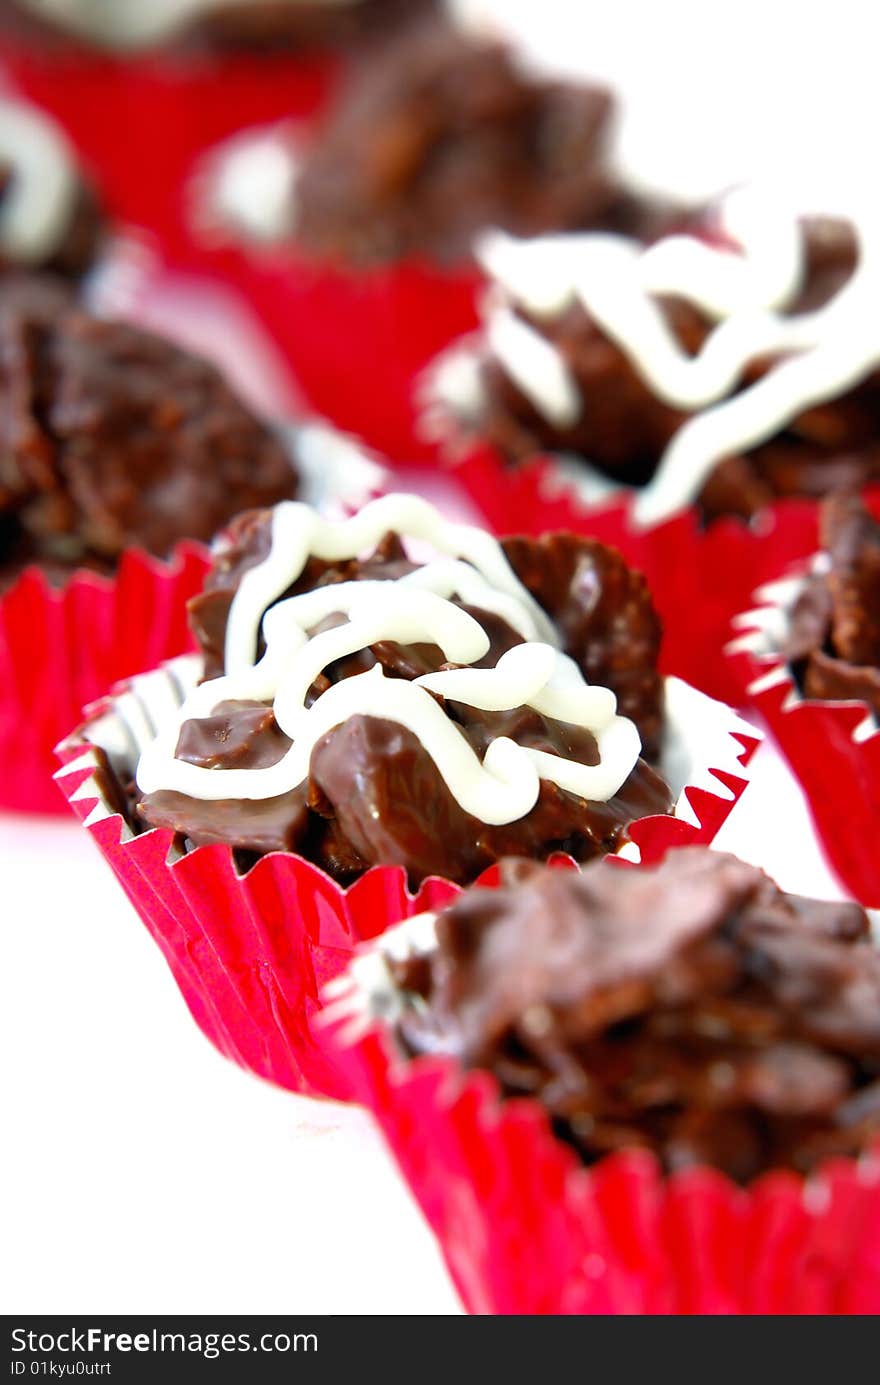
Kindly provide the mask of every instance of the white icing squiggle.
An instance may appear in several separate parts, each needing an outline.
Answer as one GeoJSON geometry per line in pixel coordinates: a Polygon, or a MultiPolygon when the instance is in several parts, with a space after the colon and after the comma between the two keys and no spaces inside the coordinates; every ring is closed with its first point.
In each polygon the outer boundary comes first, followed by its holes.
{"type": "Polygon", "coordinates": [[[246,573],[237,591],[227,626],[225,665],[228,673],[252,664],[262,614],[299,578],[310,556],[327,561],[345,561],[374,548],[388,532],[427,543],[438,552],[466,560],[484,580],[483,595],[487,600],[493,591],[512,597],[530,614],[540,638],[555,643],[554,626],[516,577],[496,539],[480,528],[450,523],[428,502],[415,495],[390,494],[368,504],[355,515],[341,522],[324,521],[313,509],[298,502],[284,502],[274,508],[270,553],[265,562],[246,573]]]}
{"type": "MultiPolygon", "coordinates": [[[[539,319],[556,316],[578,301],[624,354],[653,394],[669,406],[691,413],[660,458],[655,478],[636,497],[635,515],[642,524],[659,521],[693,501],[718,461],[770,439],[799,414],[854,387],[880,364],[880,213],[870,207],[853,220],[860,255],[854,274],[828,303],[815,311],[793,314],[783,311],[803,285],[804,239],[799,217],[786,202],[750,187],[730,194],[721,207],[722,228],[742,252],[709,246],[688,235],[669,236],[647,249],[625,237],[602,233],[558,235],[522,242],[497,231],[482,239],[477,254],[501,292],[487,318],[487,344],[522,391],[556,428],[575,427],[584,406],[576,380],[557,348],[525,323],[511,331],[511,301],[539,319]],[[716,322],[696,356],[683,351],[658,302],[663,295],[684,299],[716,322]],[[748,365],[764,357],[781,357],[760,379],[733,395],[748,365]]],[[[435,393],[457,411],[456,384],[466,378],[460,365],[435,374],[435,393]]],[[[474,416],[473,377],[469,377],[463,414],[474,416]]]]}
{"type": "Polygon", "coordinates": [[[295,501],[275,507],[269,556],[242,579],[232,604],[227,631],[226,674],[197,687],[141,755],[136,778],[143,793],[172,790],[205,800],[232,798],[266,800],[290,791],[307,779],[312,751],[321,737],[356,714],[393,720],[417,736],[463,810],[492,826],[523,818],[536,803],[542,778],[590,801],[608,801],[626,781],[641,752],[635,724],[617,714],[615,696],[607,689],[587,685],[574,662],[558,650],[553,625],[513,573],[498,542],[484,531],[447,522],[431,505],[415,496],[390,495],[373,502],[351,519],[332,524],[295,501]],[[182,723],[207,716],[225,700],[272,701],[276,723],[293,744],[278,762],[262,769],[214,770],[177,760],[175,752],[182,723]],[[309,692],[323,669],[380,641],[438,645],[448,663],[470,666],[486,657],[491,641],[480,621],[451,600],[452,596],[506,620],[526,641],[505,653],[493,668],[459,667],[409,680],[385,677],[380,665],[332,685],[308,707],[309,692]],[[596,738],[600,762],[591,766],[519,745],[506,736],[491,742],[482,761],[437,701],[437,696],[492,712],[528,706],[545,715],[590,731],[596,738]],[[304,570],[310,555],[340,562],[372,549],[388,531],[426,541],[443,556],[395,580],[342,582],[278,600],[304,570]],[[346,616],[344,623],[316,630],[330,616],[346,616]],[[266,645],[263,656],[254,662],[260,628],[266,645]]]}
{"type": "Polygon", "coordinates": [[[70,224],[77,188],[77,175],[70,150],[60,130],[36,109],[16,102],[0,101],[0,165],[8,164],[12,173],[11,182],[0,200],[0,253],[14,262],[29,264],[48,258],[59,247],[70,224]]]}
{"type": "Polygon", "coordinates": [[[551,343],[532,327],[507,309],[502,309],[491,316],[487,325],[487,341],[490,349],[506,370],[521,391],[557,428],[566,429],[577,424],[581,409],[581,398],[577,381],[561,355],[551,343]]]}

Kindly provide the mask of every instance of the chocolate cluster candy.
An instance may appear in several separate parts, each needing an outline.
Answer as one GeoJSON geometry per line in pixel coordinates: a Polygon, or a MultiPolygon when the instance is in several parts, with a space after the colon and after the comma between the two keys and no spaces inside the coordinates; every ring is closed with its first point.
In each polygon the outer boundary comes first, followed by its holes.
{"type": "Polygon", "coordinates": [[[8,276],[0,281],[0,540],[5,568],[33,560],[47,564],[111,566],[127,546],[140,546],[161,557],[183,537],[206,540],[242,506],[270,503],[295,493],[298,480],[282,444],[242,405],[213,366],[135,327],[93,317],[63,282],[48,276],[8,276]]]}
{"type": "Polygon", "coordinates": [[[790,627],[783,651],[793,666],[804,695],[822,700],[864,700],[880,718],[880,526],[856,492],[841,492],[824,500],[821,512],[821,539],[824,558],[820,568],[807,578],[791,613],[790,627]]]}
{"type": "Polygon", "coordinates": [[[707,518],[726,513],[750,517],[779,496],[823,496],[843,484],[862,484],[880,476],[880,374],[875,370],[880,344],[871,327],[873,225],[816,217],[797,217],[753,189],[741,189],[710,211],[672,228],[645,247],[632,237],[551,237],[528,244],[488,237],[480,253],[497,286],[480,339],[439,362],[426,389],[428,409],[448,436],[478,434],[514,463],[549,451],[578,459],[615,484],[637,488],[636,509],[650,523],[695,502],[707,518]]]}
{"type": "Polygon", "coordinates": [[[92,0],[65,0],[61,3],[38,0],[0,0],[0,30],[35,43],[77,45],[121,54],[160,49],[178,52],[306,50],[366,39],[434,7],[437,0],[200,0],[158,5],[149,0],[114,0],[96,5],[92,0]]]}
{"type": "Polygon", "coordinates": [[[73,278],[81,275],[92,265],[103,238],[104,225],[95,194],[85,181],[62,131],[45,113],[25,103],[6,98],[0,100],[0,273],[16,270],[46,270],[73,278]]]}
{"type": "Polygon", "coordinates": [[[854,904],[824,903],[783,893],[762,871],[730,856],[695,847],[671,852],[659,867],[630,869],[595,863],[579,874],[516,861],[502,864],[502,888],[468,890],[436,918],[434,947],[389,964],[398,995],[396,1032],[409,1054],[451,1053],[465,1066],[494,1072],[506,1097],[533,1096],[548,1109],[556,1131],[589,1163],[615,1150],[640,1146],[655,1151],[666,1170],[709,1163],[742,1183],[775,1166],[807,1172],[829,1155],[860,1155],[880,1134],[880,955],[869,938],[866,913],[854,904]]]}
{"type": "Polygon", "coordinates": [[[351,262],[371,262],[426,255],[450,261],[469,257],[476,231],[497,224],[523,234],[535,234],[543,230],[593,225],[612,212],[621,194],[607,168],[605,152],[612,101],[603,89],[540,80],[524,71],[503,44],[477,41],[447,24],[420,25],[370,56],[305,157],[297,187],[298,235],[311,250],[351,262]]]}
{"type": "Polygon", "coordinates": [[[340,526],[325,525],[300,507],[243,515],[221,537],[204,593],[191,604],[191,621],[209,679],[198,690],[198,716],[187,710],[139,765],[139,816],[150,825],[170,828],[192,846],[221,841],[249,854],[295,849],[346,883],[374,864],[401,864],[414,882],[434,874],[467,882],[504,854],[543,859],[560,850],[582,861],[619,848],[633,820],[672,808],[670,790],[639,754],[656,755],[663,721],[663,690],[657,671],[659,624],[643,580],[611,548],[567,533],[498,543],[483,532],[452,525],[417,497],[387,496],[340,526]],[[444,556],[419,562],[409,556],[405,541],[415,533],[444,556]],[[539,779],[517,808],[517,798],[536,752],[539,779]],[[256,647],[240,644],[244,611],[251,631],[262,631],[256,647]],[[224,771],[244,771],[228,796],[222,788],[224,771]],[[594,771],[605,787],[582,791],[594,771]],[[267,599],[253,597],[273,573],[267,599]],[[283,782],[284,760],[300,764],[283,782]],[[290,553],[289,581],[277,577],[290,553]],[[499,746],[513,761],[501,767],[499,746]],[[605,710],[589,710],[597,697],[605,710]]]}

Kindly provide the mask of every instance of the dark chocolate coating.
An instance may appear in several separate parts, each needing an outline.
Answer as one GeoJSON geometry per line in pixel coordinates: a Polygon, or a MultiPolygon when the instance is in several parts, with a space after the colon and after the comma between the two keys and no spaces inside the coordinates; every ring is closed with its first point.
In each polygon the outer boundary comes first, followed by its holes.
{"type": "Polygon", "coordinates": [[[650,760],[659,755],[663,724],[663,693],[658,664],[662,630],[643,575],[629,567],[617,550],[589,537],[558,532],[546,534],[539,539],[509,538],[501,542],[507,557],[520,580],[559,627],[565,651],[578,663],[587,682],[610,687],[617,695],[619,712],[637,723],[645,755],[650,760]]]}
{"type": "MultiPolygon", "coordinates": [[[[312,753],[311,783],[331,808],[339,829],[365,862],[403,865],[413,881],[437,874],[461,882],[472,880],[502,855],[517,855],[543,859],[560,850],[581,861],[613,851],[626,840],[626,827],[637,818],[670,811],[672,801],[664,781],[641,760],[616,796],[605,803],[587,802],[543,780],[538,801],[525,817],[502,827],[489,827],[465,813],[454,799],[418,740],[398,724],[357,716],[324,737],[312,753]]],[[[594,738],[525,708],[511,713],[482,713],[456,703],[446,705],[481,758],[490,738],[507,734],[518,743],[592,764],[597,758],[594,738]]]]}
{"type": "MultiPolygon", "coordinates": [[[[486,404],[479,418],[459,421],[486,439],[513,463],[550,450],[581,456],[614,479],[639,487],[650,482],[662,453],[688,416],[658,400],[630,364],[622,350],[608,339],[583,306],[577,303],[553,319],[536,320],[520,314],[558,349],[578,384],[585,406],[575,427],[561,431],[546,420],[490,354],[480,365],[486,404]]],[[[842,397],[803,412],[778,435],[744,455],[722,459],[704,487],[698,503],[705,517],[736,513],[747,519],[779,496],[821,497],[842,485],[859,485],[880,478],[880,375],[874,373],[842,397]]],[[[803,223],[808,260],[803,291],[791,311],[811,310],[830,300],[854,271],[856,252],[852,229],[847,223],[810,218],[803,223]]],[[[698,351],[711,325],[691,304],[668,298],[661,303],[668,321],[686,351],[698,351]]],[[[744,375],[743,386],[755,381],[771,363],[755,362],[744,375]]],[[[712,239],[711,219],[693,224],[694,233],[712,239]]]]}
{"type": "Polygon", "coordinates": [[[821,543],[831,565],[828,572],[809,577],[793,611],[790,631],[782,652],[789,658],[805,695],[822,700],[864,700],[880,717],[880,527],[856,492],[841,492],[824,500],[821,515],[821,543]]]}
{"type": "MultiPolygon", "coordinates": [[[[414,882],[436,873],[464,883],[502,856],[516,854],[541,859],[561,850],[582,861],[618,848],[634,819],[671,810],[671,796],[663,780],[641,760],[616,797],[605,803],[589,803],[544,781],[533,811],[517,822],[492,828],[462,811],[418,739],[393,721],[357,715],[323,737],[313,749],[308,783],[284,795],[261,803],[235,800],[208,803],[166,790],[146,795],[138,810],[150,825],[169,827],[194,845],[220,841],[252,853],[297,849],[345,882],[375,863],[403,865],[414,882]]],[[[505,544],[513,568],[558,626],[562,642],[590,680],[613,688],[654,752],[662,723],[662,684],[656,672],[659,625],[643,580],[627,568],[618,554],[589,539],[559,533],[540,540],[514,539],[505,544]]],[[[230,602],[244,573],[268,553],[270,517],[267,513],[239,516],[221,541],[203,594],[191,603],[192,625],[212,676],[222,670],[222,653],[230,602]]],[[[276,760],[287,746],[269,710],[250,703],[227,703],[202,722],[184,724],[178,746],[179,757],[209,767],[258,767],[276,760]]],[[[489,713],[456,703],[440,703],[482,760],[490,740],[505,734],[520,744],[594,764],[598,753],[593,735],[525,708],[489,713]]],[[[380,663],[387,675],[409,679],[446,667],[441,650],[429,644],[404,646],[385,641],[326,670],[312,691],[315,698],[333,683],[380,663]]],[[[313,559],[286,596],[341,581],[391,579],[414,569],[397,537],[388,536],[370,558],[332,564],[313,559]]],[[[465,605],[487,630],[492,647],[479,666],[491,666],[521,638],[501,617],[465,605]]]]}
{"type": "Polygon", "coordinates": [[[22,550],[35,560],[52,563],[110,565],[132,544],[164,556],[181,537],[206,540],[241,507],[274,503],[295,493],[298,480],[284,448],[271,431],[247,410],[212,365],[135,327],[96,318],[85,310],[61,281],[45,276],[8,277],[0,282],[0,512],[5,512],[5,550],[1,556],[8,564],[22,550]]]}
{"type": "Polygon", "coordinates": [[[708,1162],[743,1182],[778,1165],[805,1171],[832,1154],[858,1155],[880,1132],[880,955],[869,938],[867,916],[857,904],[828,904],[784,894],[758,869],[727,855],[696,847],[671,852],[659,867],[632,870],[595,862],[580,874],[520,863],[502,864],[502,889],[471,889],[438,916],[436,951],[393,968],[398,986],[421,995],[426,1005],[405,1009],[397,1033],[410,1054],[447,1051],[467,1066],[493,1071],[505,1096],[534,1096],[546,1106],[558,1133],[573,1144],[587,1164],[623,1146],[655,1150],[667,1170],[708,1162]]]}
{"type": "Polygon", "coordinates": [[[426,254],[448,262],[469,257],[475,233],[490,226],[501,226],[522,234],[592,225],[611,211],[621,195],[604,162],[611,105],[609,94],[600,88],[544,81],[524,72],[502,44],[476,41],[441,23],[419,25],[372,55],[329,117],[305,159],[298,185],[299,237],[314,252],[355,262],[387,261],[426,254]]]}

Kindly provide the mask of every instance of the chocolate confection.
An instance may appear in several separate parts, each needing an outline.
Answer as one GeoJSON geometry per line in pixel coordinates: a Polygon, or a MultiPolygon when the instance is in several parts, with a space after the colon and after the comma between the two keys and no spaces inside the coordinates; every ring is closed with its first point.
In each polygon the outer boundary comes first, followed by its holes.
{"type": "Polygon", "coordinates": [[[348,3],[329,3],[325,0],[220,0],[215,4],[180,4],[178,13],[166,5],[154,14],[149,0],[112,0],[112,4],[96,6],[89,0],[68,0],[67,6],[47,5],[41,0],[0,0],[0,30],[35,43],[83,47],[122,53],[159,48],[179,52],[222,51],[297,51],[364,40],[386,33],[392,27],[435,8],[437,0],[352,0],[348,3]]]}
{"type": "Polygon", "coordinates": [[[126,547],[136,545],[163,556],[183,537],[206,540],[241,506],[269,503],[296,493],[297,479],[285,451],[270,430],[251,415],[212,366],[165,341],[128,325],[101,320],[87,312],[64,283],[49,276],[8,276],[0,282],[0,513],[4,565],[36,560],[51,565],[112,565],[126,547]]]}
{"type": "MultiPolygon", "coordinates": [[[[306,780],[277,798],[202,800],[168,787],[145,793],[138,807],[143,820],[154,826],[170,827],[191,845],[222,841],[256,855],[275,849],[299,851],[345,883],[373,864],[403,864],[414,882],[435,874],[467,882],[503,854],[543,857],[562,850],[581,860],[618,848],[632,820],[671,809],[670,792],[661,778],[641,759],[606,802],[590,802],[542,777],[535,807],[514,821],[492,826],[461,807],[419,736],[407,726],[381,715],[350,714],[313,745],[306,780]]],[[[656,752],[662,723],[662,685],[656,666],[660,627],[642,577],[626,568],[619,554],[590,539],[557,533],[539,540],[509,539],[503,548],[517,578],[553,620],[560,642],[590,680],[617,692],[620,712],[634,720],[650,753],[656,752]]],[[[257,769],[277,763],[290,746],[267,703],[234,699],[220,702],[209,716],[182,723],[175,759],[213,769],[257,769]]],[[[225,670],[223,653],[232,602],[246,573],[266,562],[273,540],[269,513],[253,513],[236,520],[218,545],[204,594],[191,603],[191,623],[211,678],[225,670]]],[[[523,705],[492,711],[436,694],[434,698],[482,762],[490,743],[500,737],[586,765],[599,763],[598,741],[590,731],[523,705]]],[[[378,665],[389,680],[411,680],[452,667],[428,638],[423,642],[374,641],[325,668],[311,689],[307,705],[316,707],[327,690],[378,665]]],[[[398,535],[389,532],[368,557],[332,562],[313,557],[279,600],[339,584],[380,581],[389,586],[422,567],[409,559],[398,535]]],[[[524,639],[502,615],[454,597],[447,603],[470,613],[486,631],[489,648],[473,667],[494,670],[501,656],[524,639]]],[[[308,637],[344,624],[342,614],[330,614],[308,637]]]]}
{"type": "Polygon", "coordinates": [[[426,255],[449,261],[470,257],[475,232],[497,224],[526,235],[549,229],[591,226],[611,212],[620,194],[605,165],[605,149],[612,103],[604,89],[542,81],[524,72],[502,44],[476,41],[439,22],[416,27],[371,56],[306,156],[297,188],[299,238],[314,252],[359,263],[426,255]]]}
{"type": "MultiPolygon", "coordinates": [[[[474,358],[474,384],[460,399],[439,397],[440,406],[456,425],[452,436],[474,433],[489,442],[513,463],[550,451],[582,458],[614,482],[645,489],[659,477],[661,460],[701,410],[678,407],[650,382],[639,354],[660,356],[643,325],[640,345],[633,327],[633,341],[616,340],[589,311],[584,296],[573,290],[563,307],[538,313],[513,294],[508,310],[550,350],[578,403],[559,415],[542,398],[531,363],[517,370],[492,347],[493,308],[488,314],[489,329],[474,358]]],[[[794,495],[820,497],[842,485],[860,485],[880,475],[880,377],[872,367],[877,349],[865,350],[865,368],[852,386],[841,391],[830,387],[825,401],[791,411],[775,401],[779,424],[746,449],[732,442],[727,455],[708,426],[703,430],[707,448],[718,446],[690,493],[682,482],[679,504],[697,501],[706,518],[734,513],[748,518],[778,497],[794,495]]],[[[784,306],[783,321],[827,307],[853,279],[858,257],[855,229],[848,222],[806,217],[797,223],[803,261],[798,286],[784,306]]],[[[740,324],[733,309],[721,327],[693,298],[657,293],[652,300],[676,350],[694,362],[713,337],[735,324],[745,327],[746,299],[740,324]]],[[[721,390],[703,405],[705,419],[714,407],[719,427],[736,439],[740,421],[721,424],[721,406],[779,371],[786,353],[759,350],[761,332],[756,329],[755,341],[730,389],[721,390]]],[[[710,212],[673,229],[708,247],[738,253],[710,212]]],[[[621,293],[631,292],[633,269],[622,270],[621,293]]],[[[829,381],[835,376],[829,340],[824,346],[829,381]]],[[[551,241],[546,250],[547,271],[561,249],[551,241]]],[[[770,245],[780,229],[769,220],[765,238],[770,245]]],[[[574,285],[580,251],[570,250],[574,285]]],[[[865,311],[870,321],[870,297],[865,285],[865,311]]],[[[436,409],[438,402],[429,386],[429,407],[436,409]]],[[[661,518],[675,507],[671,504],[650,519],[661,518]]],[[[693,274],[693,293],[697,297],[699,274],[693,274]]],[[[649,253],[664,248],[661,236],[649,253]]]]}
{"type": "Polygon", "coordinates": [[[783,651],[792,664],[805,696],[822,700],[864,700],[880,718],[880,527],[856,492],[842,492],[824,500],[821,512],[821,541],[828,569],[810,574],[792,611],[790,630],[783,651]]]}
{"type": "Polygon", "coordinates": [[[452,1053],[464,1066],[494,1072],[506,1097],[531,1096],[545,1104],[558,1134],[573,1145],[587,1164],[622,1147],[653,1149],[667,1171],[708,1162],[743,1183],[769,1168],[786,1167],[805,1172],[830,1155],[859,1155],[880,1133],[880,955],[869,938],[866,914],[855,904],[823,903],[782,893],[761,871],[731,856],[695,847],[671,852],[659,867],[632,870],[595,863],[579,874],[518,862],[502,867],[502,888],[469,890],[436,918],[436,950],[390,965],[398,988],[420,996],[425,1004],[403,1007],[396,1031],[409,1053],[452,1053]]]}

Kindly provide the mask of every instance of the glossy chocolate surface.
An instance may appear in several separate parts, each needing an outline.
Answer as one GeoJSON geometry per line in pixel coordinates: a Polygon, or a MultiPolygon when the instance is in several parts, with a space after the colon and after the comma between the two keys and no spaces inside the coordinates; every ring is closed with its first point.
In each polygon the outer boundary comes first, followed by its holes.
{"type": "MultiPolygon", "coordinates": [[[[396,722],[356,714],[316,743],[307,782],[287,794],[262,802],[234,799],[206,802],[172,791],[150,792],[139,805],[141,817],[152,825],[171,828],[192,844],[222,841],[251,853],[295,848],[346,882],[373,864],[402,864],[414,881],[436,873],[458,881],[471,880],[501,855],[518,854],[539,859],[561,850],[583,861],[621,846],[632,820],[671,809],[670,792],[660,776],[641,760],[619,792],[606,803],[588,802],[543,780],[537,804],[524,818],[501,827],[490,827],[462,810],[418,738],[396,722]]],[[[591,540],[558,533],[540,540],[512,539],[504,544],[513,569],[556,623],[563,644],[591,681],[614,689],[621,710],[639,725],[648,754],[657,751],[662,723],[662,682],[656,670],[660,628],[642,577],[628,569],[618,554],[591,540]]],[[[252,703],[224,703],[208,718],[182,726],[178,757],[210,768],[254,768],[277,761],[289,745],[268,708],[252,703]]],[[[219,544],[205,590],[191,605],[192,624],[211,676],[220,672],[229,605],[244,573],[265,558],[269,544],[269,515],[256,513],[238,518],[219,544]]],[[[444,710],[481,759],[490,740],[506,734],[520,744],[594,765],[599,756],[592,734],[524,707],[507,712],[486,712],[460,703],[441,701],[444,710]]],[[[326,669],[312,690],[313,699],[338,681],[380,663],[388,676],[410,679],[448,666],[436,645],[381,642],[326,669]]],[[[396,536],[388,536],[371,557],[334,564],[312,559],[287,596],[338,582],[399,577],[414,568],[396,536]]],[[[467,605],[489,634],[492,648],[478,666],[489,667],[522,638],[499,616],[467,605]]]]}

